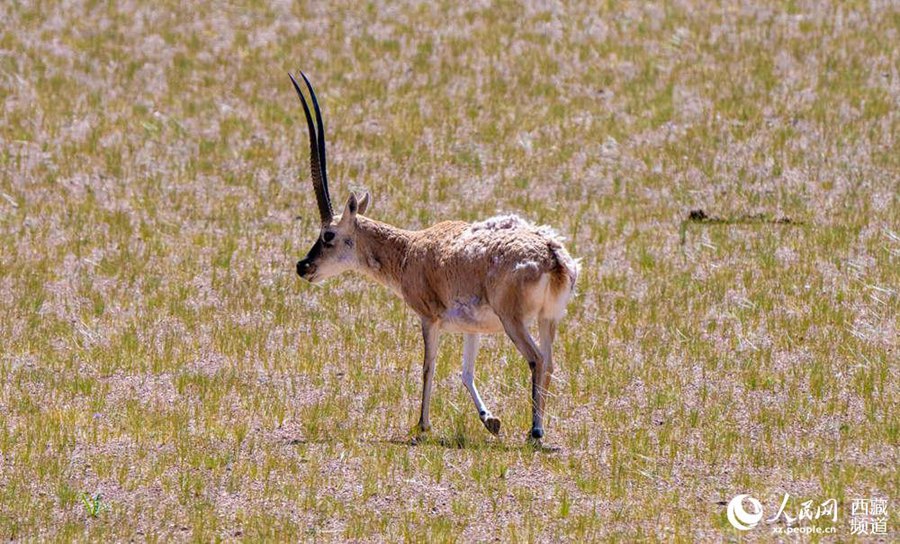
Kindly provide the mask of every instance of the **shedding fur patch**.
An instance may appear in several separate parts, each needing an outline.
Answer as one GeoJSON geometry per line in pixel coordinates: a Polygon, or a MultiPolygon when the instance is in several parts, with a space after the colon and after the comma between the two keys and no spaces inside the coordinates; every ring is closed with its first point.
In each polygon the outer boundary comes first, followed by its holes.
{"type": "MultiPolygon", "coordinates": [[[[492,217],[479,222],[472,223],[462,234],[461,240],[465,242],[482,239],[496,233],[515,230],[525,230],[544,238],[548,243],[561,247],[564,240],[552,227],[545,225],[537,225],[515,214],[511,214],[492,217]]],[[[483,247],[467,246],[466,250],[472,253],[484,251],[483,247]]]]}
{"type": "Polygon", "coordinates": [[[532,225],[520,217],[515,215],[505,215],[492,217],[480,222],[473,223],[469,229],[473,232],[481,230],[494,230],[511,229],[519,227],[527,227],[532,225]]]}
{"type": "Polygon", "coordinates": [[[495,216],[473,224],[468,228],[468,233],[474,234],[480,231],[494,231],[518,229],[526,229],[546,237],[562,242],[563,240],[553,228],[545,225],[538,226],[514,214],[495,216]]]}
{"type": "MultiPolygon", "coordinates": [[[[574,288],[580,269],[580,260],[572,258],[566,250],[563,244],[565,239],[552,227],[545,225],[537,225],[515,214],[508,214],[491,217],[479,222],[472,223],[463,233],[461,239],[466,245],[464,250],[468,256],[473,257],[484,255],[487,249],[484,245],[469,242],[473,242],[486,236],[503,231],[520,229],[529,231],[545,239],[551,252],[569,280],[569,290],[574,288]]],[[[537,271],[538,265],[531,261],[523,261],[515,265],[515,270],[537,271]]]]}

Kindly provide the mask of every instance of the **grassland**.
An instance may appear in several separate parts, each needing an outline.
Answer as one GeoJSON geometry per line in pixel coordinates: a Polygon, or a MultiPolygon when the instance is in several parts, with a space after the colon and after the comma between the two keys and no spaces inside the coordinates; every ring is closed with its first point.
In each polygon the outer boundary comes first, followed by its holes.
{"type": "Polygon", "coordinates": [[[530,3],[363,3],[182,5],[178,2],[4,2],[0,7],[0,416],[0,538],[18,540],[363,540],[408,541],[543,540],[768,540],[771,526],[740,535],[725,521],[725,502],[739,492],[760,498],[769,515],[787,492],[794,516],[801,501],[840,500],[837,538],[849,541],[849,500],[887,496],[890,538],[897,538],[898,522],[898,289],[900,285],[900,48],[900,8],[892,2],[705,3],[687,0],[660,4],[612,1],[590,5],[530,3]],[[529,418],[527,366],[506,338],[486,340],[477,367],[477,386],[505,426],[498,440],[485,432],[460,381],[461,340],[445,335],[436,375],[432,438],[410,446],[420,395],[420,342],[416,318],[389,292],[350,275],[317,288],[299,281],[293,267],[316,237],[316,210],[308,178],[305,124],[285,72],[301,69],[312,76],[326,113],[332,192],[342,202],[349,190],[370,189],[377,219],[416,229],[447,218],[477,219],[508,211],[557,227],[584,264],[578,294],[560,331],[546,442],[557,451],[537,451],[524,444],[529,418]],[[789,218],[792,222],[683,223],[693,208],[722,218],[789,218]]]}

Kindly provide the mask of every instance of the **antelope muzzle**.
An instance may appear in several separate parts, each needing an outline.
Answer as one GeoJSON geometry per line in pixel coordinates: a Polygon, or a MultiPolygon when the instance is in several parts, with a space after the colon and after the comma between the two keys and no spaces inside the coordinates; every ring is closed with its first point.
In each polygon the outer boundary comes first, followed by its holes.
{"type": "Polygon", "coordinates": [[[302,278],[312,282],[314,281],[317,268],[316,262],[322,250],[322,244],[321,240],[318,240],[303,259],[297,262],[297,274],[302,278]]]}

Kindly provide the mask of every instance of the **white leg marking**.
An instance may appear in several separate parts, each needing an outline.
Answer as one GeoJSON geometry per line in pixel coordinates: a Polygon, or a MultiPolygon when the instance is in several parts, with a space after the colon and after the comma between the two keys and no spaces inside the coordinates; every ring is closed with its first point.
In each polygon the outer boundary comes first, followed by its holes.
{"type": "Polygon", "coordinates": [[[462,381],[469,392],[479,413],[479,417],[484,420],[485,416],[489,414],[478,392],[474,382],[474,371],[475,361],[479,348],[479,344],[480,336],[476,333],[468,333],[464,335],[462,381]]]}
{"type": "Polygon", "coordinates": [[[479,417],[489,432],[495,435],[499,433],[501,424],[500,420],[492,415],[490,411],[486,408],[474,383],[474,366],[479,347],[479,342],[480,336],[476,333],[466,333],[464,336],[463,355],[463,366],[462,379],[463,383],[469,392],[479,413],[479,417]]]}

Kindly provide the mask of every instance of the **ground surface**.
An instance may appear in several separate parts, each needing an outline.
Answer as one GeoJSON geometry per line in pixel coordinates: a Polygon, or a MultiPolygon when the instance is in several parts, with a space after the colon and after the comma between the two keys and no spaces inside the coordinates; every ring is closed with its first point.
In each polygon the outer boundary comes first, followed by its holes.
{"type": "Polygon", "coordinates": [[[888,497],[888,539],[898,531],[898,287],[900,283],[900,147],[898,143],[900,8],[890,2],[704,3],[688,0],[660,5],[613,1],[590,6],[502,3],[242,4],[181,7],[181,3],[5,2],[0,7],[0,414],[0,535],[3,539],[199,540],[270,537],[282,540],[760,540],[774,537],[768,524],[739,535],[726,520],[724,504],[739,492],[759,497],[768,519],[789,492],[788,514],[796,517],[803,501],[839,500],[839,523],[813,522],[849,540],[851,500],[888,497]],[[461,339],[445,336],[437,370],[431,439],[410,446],[420,395],[420,342],[416,318],[386,290],[349,275],[317,289],[298,280],[293,267],[316,237],[316,213],[308,176],[305,123],[285,72],[303,68],[315,81],[326,113],[333,197],[343,203],[350,189],[372,191],[375,218],[415,229],[448,218],[477,219],[508,211],[557,227],[584,264],[578,292],[560,332],[547,441],[556,451],[536,451],[524,444],[529,421],[527,366],[506,339],[486,340],[477,367],[477,384],[504,426],[498,440],[486,433],[460,381],[461,339]],[[683,224],[691,209],[722,220],[683,224]]]}

